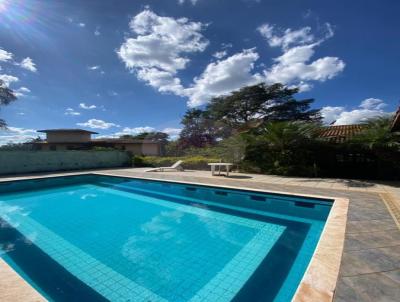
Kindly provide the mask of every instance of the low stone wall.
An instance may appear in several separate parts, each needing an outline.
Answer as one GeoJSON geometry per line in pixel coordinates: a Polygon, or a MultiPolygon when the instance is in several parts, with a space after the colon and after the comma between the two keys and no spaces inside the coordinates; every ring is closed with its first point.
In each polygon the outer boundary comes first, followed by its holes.
{"type": "Polygon", "coordinates": [[[0,175],[11,174],[18,174],[36,172],[44,172],[55,171],[74,170],[128,166],[130,163],[130,156],[128,152],[122,151],[0,151],[0,175]]]}

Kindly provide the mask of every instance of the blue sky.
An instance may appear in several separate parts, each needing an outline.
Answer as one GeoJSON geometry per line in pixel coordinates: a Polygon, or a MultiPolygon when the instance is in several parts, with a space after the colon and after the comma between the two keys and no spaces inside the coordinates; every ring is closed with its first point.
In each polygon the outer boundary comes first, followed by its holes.
{"type": "Polygon", "coordinates": [[[138,133],[145,130],[163,130],[175,136],[179,131],[181,118],[187,108],[204,106],[210,98],[250,84],[279,82],[302,87],[298,98],[315,97],[315,107],[322,108],[326,123],[351,124],[366,118],[395,111],[400,99],[398,83],[400,44],[400,1],[360,1],[220,0],[107,1],[97,0],[78,1],[0,0],[0,77],[20,96],[16,102],[1,109],[0,116],[8,122],[10,130],[0,132],[0,144],[23,141],[35,135],[35,129],[58,128],[85,128],[110,136],[138,133]]]}

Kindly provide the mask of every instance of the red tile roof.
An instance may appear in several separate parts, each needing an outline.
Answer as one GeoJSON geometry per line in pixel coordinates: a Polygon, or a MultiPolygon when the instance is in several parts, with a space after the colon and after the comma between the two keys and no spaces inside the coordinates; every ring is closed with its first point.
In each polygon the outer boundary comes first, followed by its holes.
{"type": "Polygon", "coordinates": [[[330,126],[323,128],[319,136],[321,138],[329,140],[333,142],[343,142],[354,136],[356,134],[362,131],[365,127],[364,125],[356,124],[354,125],[346,125],[330,126]]]}

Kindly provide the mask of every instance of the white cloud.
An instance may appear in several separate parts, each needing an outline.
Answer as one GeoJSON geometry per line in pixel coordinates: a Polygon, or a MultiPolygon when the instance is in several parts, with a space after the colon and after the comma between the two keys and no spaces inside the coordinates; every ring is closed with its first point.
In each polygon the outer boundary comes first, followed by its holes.
{"type": "Polygon", "coordinates": [[[132,18],[129,25],[134,37],[127,38],[118,51],[118,55],[128,69],[136,72],[139,79],[144,81],[162,92],[171,92],[179,94],[181,89],[180,80],[176,77],[176,73],[180,70],[185,69],[190,60],[186,55],[191,53],[202,52],[207,46],[209,42],[205,39],[201,33],[205,25],[199,22],[192,22],[185,18],[162,17],[147,9],[132,18]]]}
{"type": "Polygon", "coordinates": [[[82,123],[77,123],[78,126],[82,126],[94,129],[108,129],[112,127],[119,127],[119,125],[101,120],[95,119],[90,119],[86,122],[82,123]]]}
{"type": "Polygon", "coordinates": [[[216,52],[213,54],[213,58],[214,57],[217,59],[221,59],[227,55],[227,51],[226,50],[223,50],[221,51],[216,52]]]}
{"type": "Polygon", "coordinates": [[[345,111],[345,108],[340,106],[335,107],[333,106],[326,106],[321,109],[321,113],[323,120],[324,124],[330,124],[334,122],[340,117],[341,113],[345,111]]]}
{"type": "Polygon", "coordinates": [[[207,103],[211,97],[225,94],[244,86],[254,84],[261,81],[261,76],[258,74],[253,74],[254,62],[260,57],[255,51],[255,49],[246,49],[223,60],[211,63],[207,66],[205,70],[199,77],[194,79],[194,84],[189,88],[185,89],[185,93],[190,99],[188,103],[189,107],[196,107],[207,103]]]}
{"type": "Polygon", "coordinates": [[[367,120],[373,118],[382,116],[386,116],[391,113],[389,113],[382,110],[386,105],[383,100],[373,98],[369,98],[361,102],[359,106],[352,110],[348,110],[344,107],[336,107],[326,106],[321,109],[321,113],[323,120],[325,124],[330,124],[334,121],[334,125],[343,125],[356,124],[367,120]]]}
{"type": "Polygon", "coordinates": [[[361,102],[360,107],[364,109],[371,110],[379,110],[387,106],[387,104],[382,101],[382,100],[374,98],[368,98],[361,102]]]}
{"type": "Polygon", "coordinates": [[[31,92],[31,90],[29,88],[25,87],[21,87],[15,90],[14,91],[15,96],[19,97],[23,97],[27,95],[27,94],[31,92]]]}
{"type": "Polygon", "coordinates": [[[179,138],[179,135],[182,130],[183,129],[175,128],[169,128],[167,127],[160,131],[163,132],[169,135],[171,140],[175,140],[179,138]]]}
{"type": "Polygon", "coordinates": [[[34,129],[21,128],[17,127],[8,127],[8,129],[4,130],[0,130],[0,145],[5,145],[11,143],[22,143],[43,135],[39,135],[34,129]]]}
{"type": "Polygon", "coordinates": [[[82,28],[86,26],[86,24],[81,22],[77,24],[79,25],[78,26],[82,28]]]}
{"type": "Polygon", "coordinates": [[[99,26],[96,26],[96,28],[94,32],[95,37],[96,36],[100,36],[101,35],[100,28],[99,26]]]}
{"type": "Polygon", "coordinates": [[[115,91],[111,91],[113,90],[109,91],[108,90],[108,95],[111,96],[113,96],[114,97],[119,95],[120,94],[115,91]]]}
{"type": "Polygon", "coordinates": [[[314,49],[326,40],[334,35],[332,27],[329,23],[326,23],[323,37],[317,39],[311,32],[311,27],[305,27],[298,30],[286,29],[282,35],[275,35],[273,26],[265,24],[258,28],[259,32],[264,36],[271,47],[281,47],[283,52],[282,55],[274,59],[275,63],[268,69],[264,70],[265,81],[268,83],[281,83],[299,87],[301,91],[309,90],[312,86],[311,81],[317,81],[322,82],[333,78],[343,71],[345,67],[345,63],[337,57],[326,57],[320,58],[314,61],[310,60],[315,53],[314,49]]]}
{"type": "Polygon", "coordinates": [[[302,91],[310,90],[313,86],[313,82],[322,82],[333,78],[343,71],[345,67],[345,63],[337,57],[324,57],[313,60],[315,53],[315,48],[334,35],[331,24],[326,23],[323,32],[319,33],[318,37],[313,34],[310,27],[280,30],[269,24],[264,24],[257,29],[272,47],[280,47],[283,53],[274,59],[274,63],[269,68],[261,63],[255,69],[255,64],[259,59],[259,55],[255,48],[247,49],[228,57],[225,49],[233,46],[226,43],[220,51],[213,54],[216,60],[207,65],[202,73],[193,79],[192,83],[186,86],[182,82],[177,72],[185,69],[190,61],[187,55],[192,53],[204,51],[209,42],[201,35],[205,24],[190,21],[186,18],[177,19],[169,17],[162,17],[147,9],[132,18],[129,26],[135,37],[127,38],[118,51],[118,55],[125,64],[127,68],[134,72],[138,79],[145,82],[162,93],[172,93],[178,96],[189,98],[188,106],[193,107],[205,104],[213,97],[231,92],[244,86],[263,82],[270,84],[279,82],[290,87],[296,86],[302,91]]]}
{"type": "Polygon", "coordinates": [[[14,82],[18,82],[19,80],[19,78],[11,75],[4,74],[0,74],[0,80],[2,80],[6,86],[8,86],[12,83],[14,82]]]}
{"type": "Polygon", "coordinates": [[[92,66],[88,66],[88,69],[91,70],[96,70],[100,69],[100,66],[99,65],[96,65],[92,66]]]}
{"type": "Polygon", "coordinates": [[[141,133],[150,132],[156,131],[156,129],[152,127],[146,126],[144,127],[137,127],[131,128],[127,127],[123,128],[123,130],[114,134],[118,137],[120,136],[125,135],[136,135],[141,133]]]}
{"type": "Polygon", "coordinates": [[[169,72],[160,70],[156,68],[148,68],[146,69],[142,69],[138,70],[137,75],[138,78],[146,82],[151,86],[155,88],[160,92],[166,92],[164,93],[171,92],[175,94],[182,96],[184,89],[179,78],[175,77],[169,72]]]}
{"type": "Polygon", "coordinates": [[[0,62],[3,62],[12,60],[13,56],[13,54],[12,53],[2,49],[1,47],[0,50],[0,62]]]}
{"type": "Polygon", "coordinates": [[[272,47],[281,47],[285,49],[294,44],[298,45],[312,43],[315,39],[310,27],[304,27],[297,30],[293,30],[289,28],[285,30],[279,35],[275,34],[276,30],[274,26],[266,23],[260,26],[258,30],[263,37],[267,40],[268,44],[272,47]]]}
{"type": "Polygon", "coordinates": [[[193,5],[197,5],[195,4],[199,1],[197,0],[178,0],[178,3],[182,5],[183,4],[186,2],[189,2],[193,5]]]}
{"type": "Polygon", "coordinates": [[[36,65],[30,57],[28,57],[24,59],[19,64],[20,68],[21,67],[32,72],[36,72],[37,70],[36,65]]]}
{"type": "Polygon", "coordinates": [[[95,105],[88,105],[84,103],[80,103],[79,106],[81,108],[87,110],[89,110],[97,108],[97,106],[95,105]]]}
{"type": "Polygon", "coordinates": [[[76,111],[72,108],[68,108],[66,109],[64,114],[66,115],[73,116],[77,116],[81,115],[81,113],[76,111]]]}

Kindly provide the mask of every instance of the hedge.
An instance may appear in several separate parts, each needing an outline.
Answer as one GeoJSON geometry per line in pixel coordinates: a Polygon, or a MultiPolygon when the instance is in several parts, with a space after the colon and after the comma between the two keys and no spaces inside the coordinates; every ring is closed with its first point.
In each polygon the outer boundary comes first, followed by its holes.
{"type": "Polygon", "coordinates": [[[182,165],[184,169],[205,170],[209,169],[208,163],[215,162],[219,162],[221,158],[213,158],[201,156],[196,156],[174,157],[167,157],[145,156],[133,156],[133,167],[166,167],[172,165],[179,160],[183,161],[182,165]]]}

